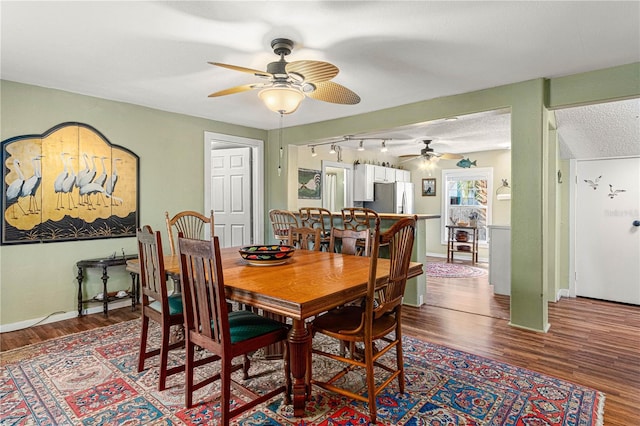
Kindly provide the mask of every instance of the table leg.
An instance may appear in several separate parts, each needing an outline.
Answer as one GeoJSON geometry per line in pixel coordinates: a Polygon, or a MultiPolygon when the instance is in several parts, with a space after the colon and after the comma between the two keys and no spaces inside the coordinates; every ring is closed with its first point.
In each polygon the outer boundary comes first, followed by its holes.
{"type": "Polygon", "coordinates": [[[311,337],[308,331],[304,320],[293,319],[293,324],[288,337],[291,371],[293,378],[293,396],[294,416],[299,417],[304,416],[305,410],[305,404],[307,397],[306,371],[308,362],[308,359],[311,355],[310,347],[311,343],[311,337]]]}
{"type": "Polygon", "coordinates": [[[130,272],[130,273],[132,280],[131,294],[132,302],[132,311],[134,311],[139,300],[138,278],[138,274],[134,273],[135,272],[130,272]]]}
{"type": "Polygon", "coordinates": [[[80,267],[78,267],[78,273],[76,278],[78,282],[78,292],[77,296],[78,308],[78,316],[82,316],[82,299],[83,301],[82,293],[83,273],[83,269],[80,267]]]}
{"type": "Polygon", "coordinates": [[[105,316],[108,316],[108,301],[107,282],[109,277],[107,273],[107,266],[103,266],[103,273],[102,277],[103,285],[103,312],[105,316]]]}

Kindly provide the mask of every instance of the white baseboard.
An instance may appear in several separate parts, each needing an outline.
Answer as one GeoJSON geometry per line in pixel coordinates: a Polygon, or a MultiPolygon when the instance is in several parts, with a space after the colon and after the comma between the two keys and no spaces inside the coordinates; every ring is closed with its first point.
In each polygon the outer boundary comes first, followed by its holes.
{"type": "Polygon", "coordinates": [[[427,255],[425,256],[429,257],[433,257],[446,259],[446,254],[438,253],[429,253],[429,252],[425,254],[427,255]]]}
{"type": "MultiPolygon", "coordinates": [[[[7,324],[0,325],[0,333],[2,333],[24,329],[36,325],[40,325],[52,323],[68,319],[74,318],[78,316],[77,310],[72,311],[55,313],[47,317],[38,318],[7,324]]],[[[131,301],[130,297],[125,299],[109,302],[108,310],[116,309],[131,306],[131,301]]],[[[82,310],[83,315],[98,313],[103,312],[103,304],[95,305],[82,310]]]]}

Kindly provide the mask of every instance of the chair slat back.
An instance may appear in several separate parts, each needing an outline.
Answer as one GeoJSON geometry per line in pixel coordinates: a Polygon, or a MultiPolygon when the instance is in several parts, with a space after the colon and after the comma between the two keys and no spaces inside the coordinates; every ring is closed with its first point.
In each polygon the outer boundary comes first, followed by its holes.
{"type": "Polygon", "coordinates": [[[179,252],[181,261],[180,265],[186,332],[193,341],[197,343],[199,335],[211,340],[214,348],[208,345],[207,349],[217,349],[220,356],[230,346],[229,323],[227,305],[225,297],[221,258],[218,237],[215,237],[211,240],[199,240],[180,237],[178,239],[179,252]]]}
{"type": "Polygon", "coordinates": [[[333,228],[333,215],[328,209],[315,207],[303,207],[299,209],[301,226],[305,227],[321,229],[321,238],[328,238],[330,233],[331,228],[333,228]]]}
{"type": "Polygon", "coordinates": [[[293,212],[286,210],[272,209],[269,212],[275,239],[282,241],[287,241],[289,237],[289,230],[291,226],[300,227],[298,219],[293,212]]]}
{"type": "Polygon", "coordinates": [[[168,314],[169,310],[168,305],[168,297],[165,271],[164,266],[164,259],[160,231],[154,233],[152,229],[148,224],[137,230],[138,252],[140,267],[140,278],[142,298],[143,305],[146,306],[154,300],[162,304],[162,312],[168,314]]]}
{"type": "Polygon", "coordinates": [[[354,230],[371,229],[377,218],[379,220],[379,214],[374,210],[366,208],[352,207],[341,209],[342,224],[343,229],[350,229],[354,230]]]}
{"type": "Polygon", "coordinates": [[[374,316],[376,318],[394,311],[401,305],[404,294],[415,237],[415,232],[417,217],[414,216],[401,219],[395,223],[385,232],[380,237],[378,241],[374,242],[374,245],[384,245],[388,246],[390,259],[390,265],[389,276],[386,283],[382,287],[378,284],[369,282],[368,292],[372,290],[376,285],[378,290],[374,290],[377,307],[372,307],[374,316]]]}
{"type": "Polygon", "coordinates": [[[358,231],[349,229],[344,229],[332,228],[331,231],[328,251],[332,253],[339,252],[343,254],[369,256],[370,250],[371,233],[369,229],[363,229],[358,231]]]}
{"type": "Polygon", "coordinates": [[[169,213],[165,211],[165,215],[171,251],[172,256],[177,254],[175,240],[178,234],[182,233],[185,238],[196,239],[202,239],[214,236],[214,218],[212,209],[209,218],[195,211],[184,211],[180,212],[171,218],[169,218],[169,213]],[[205,230],[207,225],[209,225],[209,236],[205,235],[205,230]]]}
{"type": "Polygon", "coordinates": [[[321,228],[298,227],[292,226],[289,230],[289,235],[288,244],[302,250],[320,251],[321,243],[321,228]]]}

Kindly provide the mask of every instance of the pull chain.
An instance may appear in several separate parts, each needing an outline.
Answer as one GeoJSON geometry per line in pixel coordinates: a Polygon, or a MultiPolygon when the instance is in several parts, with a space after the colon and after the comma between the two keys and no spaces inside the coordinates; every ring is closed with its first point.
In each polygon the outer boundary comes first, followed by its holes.
{"type": "Polygon", "coordinates": [[[283,126],[283,113],[284,112],[280,111],[280,115],[279,136],[279,149],[278,170],[278,176],[281,176],[282,170],[281,164],[283,156],[282,138],[283,126]]]}

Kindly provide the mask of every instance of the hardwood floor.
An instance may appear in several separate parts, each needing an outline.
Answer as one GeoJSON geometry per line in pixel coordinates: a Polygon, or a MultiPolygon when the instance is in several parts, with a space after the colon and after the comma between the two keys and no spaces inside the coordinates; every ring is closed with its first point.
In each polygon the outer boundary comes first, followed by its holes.
{"type": "MultiPolygon", "coordinates": [[[[539,333],[517,329],[508,325],[508,320],[503,318],[504,312],[508,312],[508,297],[494,297],[486,279],[430,279],[428,283],[429,304],[418,308],[405,306],[403,317],[404,333],[408,335],[539,372],[600,390],[606,394],[604,424],[608,426],[621,426],[640,425],[640,307],[581,298],[565,299],[549,305],[549,319],[551,326],[549,333],[539,333]]],[[[140,315],[126,308],[111,311],[108,318],[95,314],[22,330],[0,334],[0,349],[4,351],[61,336],[136,318],[140,315]]]]}
{"type": "Polygon", "coordinates": [[[0,351],[5,351],[41,342],[47,340],[92,329],[114,324],[140,317],[140,308],[132,312],[130,307],[109,310],[109,316],[105,317],[102,313],[98,313],[28,328],[0,334],[0,351]]]}

